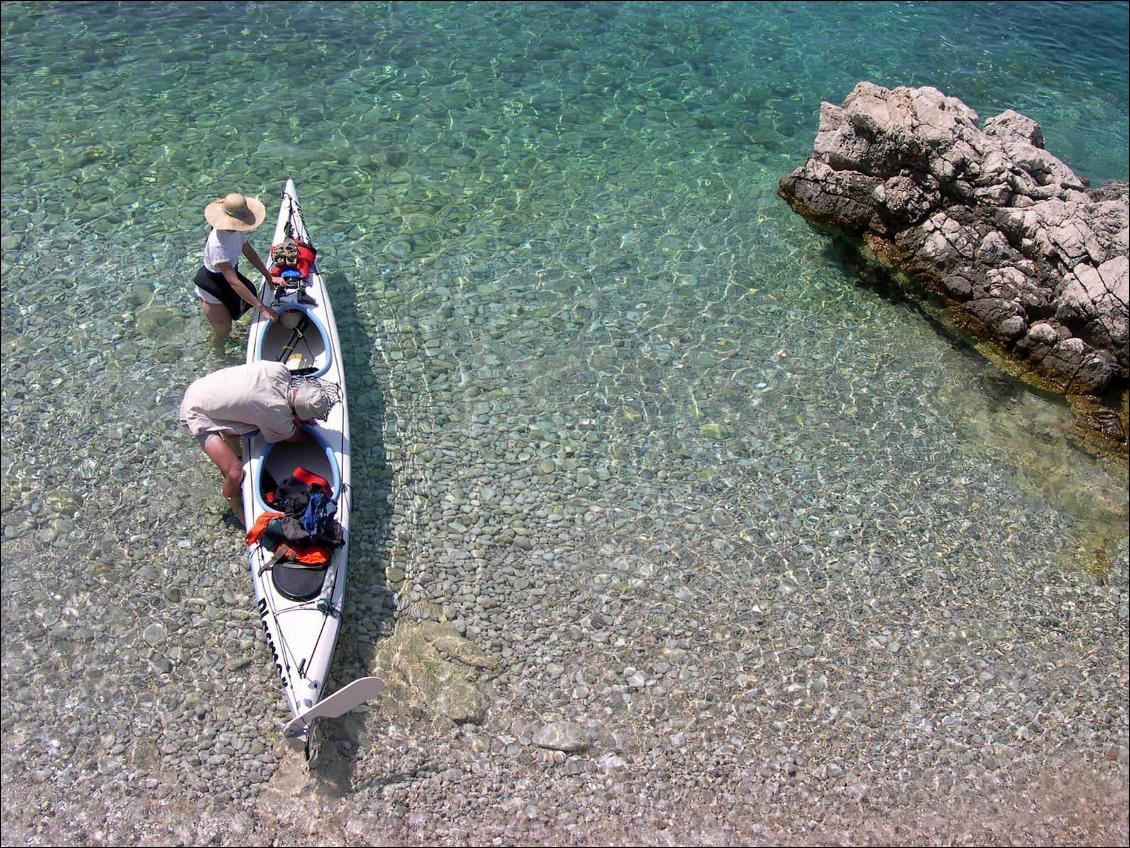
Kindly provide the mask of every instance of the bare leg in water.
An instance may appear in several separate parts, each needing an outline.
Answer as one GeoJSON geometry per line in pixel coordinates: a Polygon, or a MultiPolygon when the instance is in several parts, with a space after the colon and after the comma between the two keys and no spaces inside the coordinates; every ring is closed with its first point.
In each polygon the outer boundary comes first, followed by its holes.
{"type": "Polygon", "coordinates": [[[205,452],[224,475],[222,491],[233,512],[242,525],[246,526],[241,498],[241,489],[244,473],[242,462],[225,438],[214,433],[209,435],[202,447],[205,452]]]}
{"type": "Polygon", "coordinates": [[[212,332],[211,343],[213,351],[217,356],[222,357],[224,353],[224,344],[230,335],[232,321],[231,316],[226,306],[218,303],[209,303],[201,299],[199,301],[203,312],[209,323],[212,332]]]}

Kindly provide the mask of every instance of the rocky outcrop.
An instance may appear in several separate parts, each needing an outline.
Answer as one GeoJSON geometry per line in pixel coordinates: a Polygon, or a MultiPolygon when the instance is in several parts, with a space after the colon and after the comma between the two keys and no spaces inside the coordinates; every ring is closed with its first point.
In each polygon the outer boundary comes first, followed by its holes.
{"type": "Polygon", "coordinates": [[[497,668],[497,661],[472,642],[460,635],[449,622],[424,621],[419,624],[402,622],[393,636],[382,644],[371,670],[385,680],[386,686],[382,701],[386,711],[402,711],[416,717],[457,724],[479,724],[487,707],[478,685],[480,676],[497,668]]]}
{"type": "Polygon", "coordinates": [[[1010,109],[980,125],[977,114],[960,101],[929,87],[887,89],[861,81],[839,108],[824,102],[812,155],[804,165],[780,181],[779,193],[804,217],[858,239],[867,252],[943,298],[957,323],[1007,351],[1023,377],[1070,395],[1099,395],[1113,386],[1126,386],[1128,372],[1128,185],[1113,181],[1093,190],[1045,148],[1040,125],[1010,109]]]}

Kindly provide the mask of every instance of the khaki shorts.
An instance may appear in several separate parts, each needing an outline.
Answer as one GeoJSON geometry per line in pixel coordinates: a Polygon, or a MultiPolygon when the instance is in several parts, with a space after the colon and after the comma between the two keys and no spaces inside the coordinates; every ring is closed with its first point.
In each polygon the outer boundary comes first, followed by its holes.
{"type": "Polygon", "coordinates": [[[197,435],[195,438],[202,449],[209,438],[214,435],[220,436],[237,457],[242,458],[242,436],[228,435],[217,432],[205,432],[197,435]]]}

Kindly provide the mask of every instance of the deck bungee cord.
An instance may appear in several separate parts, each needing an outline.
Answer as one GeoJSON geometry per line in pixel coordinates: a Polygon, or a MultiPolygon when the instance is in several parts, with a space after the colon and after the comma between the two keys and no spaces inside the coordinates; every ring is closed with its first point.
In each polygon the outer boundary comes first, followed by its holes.
{"type": "MultiPolygon", "coordinates": [[[[303,672],[307,662],[317,649],[324,633],[325,620],[330,617],[337,618],[341,612],[331,605],[326,606],[321,598],[299,604],[280,611],[271,594],[264,594],[269,614],[276,624],[275,630],[280,643],[280,652],[286,659],[283,668],[289,677],[293,661],[301,679],[308,679],[303,672]],[[292,649],[281,628],[277,626],[278,620],[282,615],[295,612],[317,612],[323,612],[323,622],[310,650],[310,656],[301,657],[292,649]]],[[[265,556],[265,551],[260,547],[260,556],[265,556]]]]}

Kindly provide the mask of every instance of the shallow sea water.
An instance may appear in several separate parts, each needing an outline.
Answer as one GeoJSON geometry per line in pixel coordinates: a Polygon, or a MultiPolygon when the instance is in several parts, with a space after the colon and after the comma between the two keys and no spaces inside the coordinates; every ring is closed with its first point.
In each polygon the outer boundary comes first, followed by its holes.
{"type": "MultiPolygon", "coordinates": [[[[1052,700],[1059,731],[1005,729],[1020,740],[996,760],[1025,764],[1077,742],[1088,761],[1109,750],[1126,766],[1127,469],[1089,457],[1065,439],[1066,407],[1010,380],[910,304],[873,286],[775,195],[777,182],[810,152],[821,100],[840,103],[857,81],[938,87],[988,117],[1010,107],[1040,122],[1050,151],[1093,182],[1127,178],[1127,4],[216,4],[3,4],[2,257],[4,791],[66,783],[132,794],[215,791],[232,804],[253,804],[284,758],[265,648],[257,631],[238,542],[220,523],[219,480],[175,420],[184,387],[208,370],[242,361],[240,324],[222,362],[213,357],[189,282],[200,261],[204,204],[233,188],[264,199],[271,220],[284,179],[294,177],[331,289],[347,361],[357,503],[341,679],[372,666],[382,641],[412,621],[444,621],[496,660],[482,745],[502,757],[536,717],[571,716],[638,739],[676,714],[725,716],[738,752],[742,720],[774,728],[790,698],[840,692],[915,704],[914,685],[852,654],[876,649],[907,677],[931,681],[933,652],[969,704],[998,698],[978,661],[1002,642],[1039,669],[1099,656],[1052,700]],[[804,644],[829,660],[765,688],[761,707],[741,706],[773,663],[804,644]],[[691,651],[703,673],[674,674],[666,651],[691,651]],[[955,632],[984,651],[944,648],[955,632]],[[1068,593],[1072,614],[1047,600],[1068,593]]],[[[65,839],[167,838],[47,806],[65,839]]],[[[393,815],[421,839],[461,841],[454,827],[400,799],[393,815]]],[[[805,742],[804,730],[781,726],[761,746],[854,755],[846,741],[805,742]]],[[[927,742],[890,722],[883,757],[928,762],[927,742]]],[[[354,744],[357,806],[380,797],[354,744]]],[[[676,744],[679,769],[713,774],[701,754],[676,744]]],[[[566,839],[561,831],[508,830],[500,838],[566,839]]],[[[596,821],[627,815],[600,801],[596,821]]],[[[636,753],[661,772],[667,754],[636,753]]],[[[250,240],[265,255],[267,227],[250,240]]]]}

